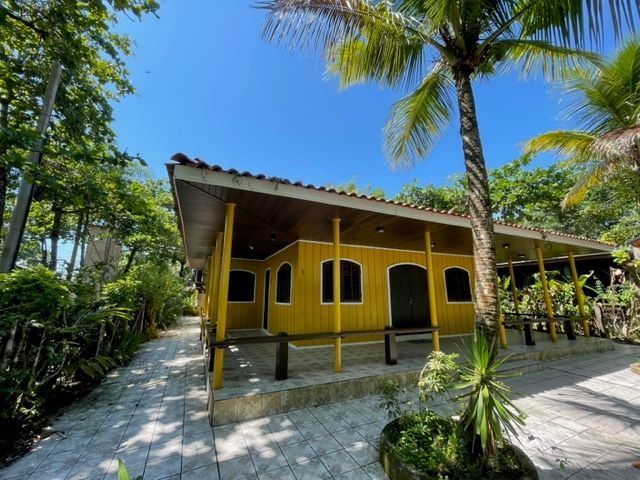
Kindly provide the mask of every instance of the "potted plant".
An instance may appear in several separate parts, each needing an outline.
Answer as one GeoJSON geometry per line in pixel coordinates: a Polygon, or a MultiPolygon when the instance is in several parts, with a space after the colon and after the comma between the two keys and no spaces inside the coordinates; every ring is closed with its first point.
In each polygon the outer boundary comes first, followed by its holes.
{"type": "Polygon", "coordinates": [[[538,475],[532,463],[521,450],[508,441],[508,434],[515,433],[516,425],[524,425],[524,415],[510,400],[511,390],[502,381],[504,377],[497,370],[505,360],[495,358],[485,336],[481,332],[476,334],[468,346],[467,363],[459,367],[456,354],[431,353],[419,379],[417,404],[397,401],[400,389],[389,384],[385,386],[383,405],[395,419],[385,426],[381,435],[380,460],[390,480],[428,479],[537,479],[538,475]],[[458,408],[459,415],[439,415],[430,408],[429,402],[438,397],[458,408]],[[453,392],[463,392],[454,397],[453,392]]]}

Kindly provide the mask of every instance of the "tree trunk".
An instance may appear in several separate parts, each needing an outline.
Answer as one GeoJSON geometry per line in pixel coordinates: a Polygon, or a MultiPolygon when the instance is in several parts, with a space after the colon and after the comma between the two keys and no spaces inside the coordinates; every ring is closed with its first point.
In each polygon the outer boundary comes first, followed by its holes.
{"type": "Polygon", "coordinates": [[[84,267],[85,263],[86,246],[88,234],[89,224],[89,214],[87,213],[84,219],[84,223],[81,237],[80,250],[80,268],[84,267]]]}
{"type": "MultiPolygon", "coordinates": [[[[7,165],[0,165],[0,232],[2,232],[3,226],[4,214],[6,206],[6,198],[8,186],[9,169],[7,165]]],[[[9,107],[12,99],[13,93],[11,85],[8,83],[6,96],[0,99],[0,129],[7,131],[9,124],[9,107]]],[[[0,145],[0,158],[5,157],[8,150],[8,145],[0,145]]]]}
{"type": "Polygon", "coordinates": [[[498,298],[497,277],[492,210],[488,180],[478,124],[474,96],[469,72],[456,72],[456,86],[460,115],[460,124],[468,186],[468,196],[469,212],[472,230],[475,276],[475,320],[477,328],[485,330],[491,346],[495,348],[498,317],[498,298]]]}
{"type": "Polygon", "coordinates": [[[130,270],[133,264],[133,261],[137,252],[137,247],[132,247],[132,248],[129,254],[127,262],[123,271],[123,275],[126,275],[130,270]]]}
{"type": "Polygon", "coordinates": [[[75,266],[77,258],[77,255],[81,239],[84,222],[84,212],[81,211],[78,215],[78,219],[74,235],[74,241],[71,255],[67,269],[67,274],[66,278],[68,282],[72,279],[75,266]]]}
{"type": "Polygon", "coordinates": [[[54,204],[53,206],[54,216],[52,228],[50,234],[50,240],[51,244],[50,253],[50,261],[49,268],[55,272],[57,267],[58,246],[60,237],[63,213],[61,208],[60,208],[54,204]]]}
{"type": "Polygon", "coordinates": [[[44,266],[48,266],[48,253],[47,249],[46,238],[42,237],[41,239],[40,237],[41,249],[41,264],[44,266]]]}
{"type": "Polygon", "coordinates": [[[4,372],[8,369],[12,354],[14,349],[15,341],[15,337],[17,332],[18,326],[17,319],[16,322],[13,326],[9,334],[5,347],[4,355],[0,364],[0,371],[4,372]]]}

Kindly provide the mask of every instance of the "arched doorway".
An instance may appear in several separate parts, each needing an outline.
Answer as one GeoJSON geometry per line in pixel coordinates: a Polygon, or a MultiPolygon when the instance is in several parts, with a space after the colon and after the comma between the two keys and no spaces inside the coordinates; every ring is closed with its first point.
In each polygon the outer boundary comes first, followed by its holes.
{"type": "Polygon", "coordinates": [[[426,269],[417,265],[409,264],[401,264],[389,268],[390,309],[391,313],[391,326],[398,328],[423,327],[431,325],[428,302],[428,290],[426,269]]]}

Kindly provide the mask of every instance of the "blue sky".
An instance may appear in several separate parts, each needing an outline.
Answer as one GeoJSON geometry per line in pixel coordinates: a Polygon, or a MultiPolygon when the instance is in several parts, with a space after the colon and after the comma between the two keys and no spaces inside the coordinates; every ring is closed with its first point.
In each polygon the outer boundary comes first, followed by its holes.
{"type": "MultiPolygon", "coordinates": [[[[450,175],[464,171],[457,118],[429,158],[410,169],[392,171],[386,162],[382,146],[382,129],[392,103],[401,97],[403,92],[386,90],[374,85],[339,91],[335,79],[326,79],[323,66],[318,57],[305,53],[288,51],[259,38],[265,12],[249,8],[254,2],[242,0],[166,0],[161,3],[160,20],[148,16],[140,23],[124,19],[119,29],[130,34],[136,43],[135,54],[128,62],[132,80],[137,89],[137,95],[125,99],[115,107],[115,126],[121,147],[145,157],[157,177],[166,178],[165,164],[173,153],[180,152],[225,167],[299,180],[317,185],[344,183],[353,179],[360,186],[370,185],[382,187],[389,197],[395,195],[403,185],[414,180],[442,185],[450,175]]],[[[556,88],[542,81],[520,80],[513,74],[476,85],[476,97],[487,164],[491,169],[518,157],[521,144],[532,136],[561,126],[559,96],[556,88]]]]}

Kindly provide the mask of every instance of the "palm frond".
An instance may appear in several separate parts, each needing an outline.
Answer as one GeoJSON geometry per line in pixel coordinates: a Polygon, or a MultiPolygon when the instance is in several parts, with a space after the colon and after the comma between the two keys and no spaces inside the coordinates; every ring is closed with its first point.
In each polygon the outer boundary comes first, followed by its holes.
{"type": "Polygon", "coordinates": [[[597,162],[593,162],[593,166],[581,175],[574,185],[566,195],[561,204],[562,208],[567,208],[575,205],[581,202],[591,188],[602,181],[619,167],[615,161],[607,160],[597,162]]]}
{"type": "Polygon", "coordinates": [[[640,17],[640,3],[634,1],[635,7],[630,0],[520,0],[517,10],[525,10],[519,21],[522,28],[522,37],[547,41],[555,44],[567,46],[574,45],[580,48],[585,48],[591,44],[600,47],[606,38],[605,26],[610,20],[615,38],[620,39],[625,29],[633,30],[635,21],[640,17]],[[603,8],[606,2],[607,8],[603,8]]]}
{"type": "Polygon", "coordinates": [[[606,78],[608,75],[601,70],[577,68],[566,79],[564,85],[564,116],[575,129],[588,131],[599,134],[625,126],[629,107],[626,103],[625,95],[621,92],[616,90],[606,78]]]}
{"type": "Polygon", "coordinates": [[[596,138],[591,148],[595,156],[610,161],[621,163],[630,164],[630,166],[640,168],[640,125],[635,126],[608,132],[596,138]]]}
{"type": "Polygon", "coordinates": [[[339,76],[341,88],[347,88],[351,86],[369,81],[378,82],[391,87],[415,85],[423,73],[424,46],[420,39],[414,36],[408,36],[403,32],[399,31],[396,37],[391,37],[386,31],[381,35],[379,31],[367,29],[363,35],[342,42],[330,50],[328,57],[327,73],[339,76]]]}
{"type": "Polygon", "coordinates": [[[357,37],[367,30],[370,35],[375,31],[377,35],[397,38],[400,31],[415,35],[422,35],[419,24],[413,19],[393,10],[387,2],[377,4],[371,0],[272,0],[265,2],[258,2],[257,8],[266,10],[267,14],[262,34],[267,41],[284,44],[287,48],[326,52],[342,42],[357,37]]]}
{"type": "Polygon", "coordinates": [[[497,40],[493,47],[504,56],[505,62],[501,62],[510,69],[517,69],[525,77],[535,77],[539,72],[546,78],[551,80],[564,77],[571,69],[582,65],[591,67],[602,64],[603,60],[599,54],[552,44],[539,40],[511,39],[497,40]]]}
{"type": "Polygon", "coordinates": [[[393,166],[409,166],[426,157],[444,128],[450,121],[453,104],[453,84],[442,63],[438,63],[434,68],[423,80],[419,87],[413,92],[394,104],[387,124],[384,130],[386,150],[393,166]]]}
{"type": "Polygon", "coordinates": [[[537,154],[543,152],[552,152],[562,157],[587,158],[590,156],[593,144],[597,137],[586,132],[581,132],[560,130],[545,133],[535,137],[527,142],[523,149],[525,154],[537,154]]]}

